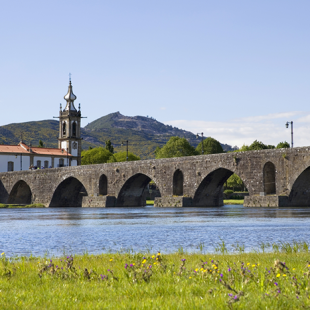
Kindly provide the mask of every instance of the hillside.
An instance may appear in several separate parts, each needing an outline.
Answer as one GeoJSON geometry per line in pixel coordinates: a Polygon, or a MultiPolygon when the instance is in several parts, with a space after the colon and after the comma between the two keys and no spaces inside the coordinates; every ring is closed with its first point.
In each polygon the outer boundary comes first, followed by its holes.
{"type": "MultiPolygon", "coordinates": [[[[193,133],[167,125],[159,122],[155,119],[141,116],[129,117],[116,112],[102,117],[90,123],[85,127],[81,129],[83,141],[83,150],[89,147],[104,146],[106,140],[110,139],[116,151],[125,150],[125,146],[121,146],[122,141],[129,140],[129,150],[138,155],[143,159],[150,158],[154,158],[154,152],[157,146],[162,146],[168,141],[171,136],[185,137],[192,145],[196,146],[200,141],[193,133]]],[[[17,144],[20,140],[22,134],[24,141],[29,144],[30,142],[33,146],[38,145],[40,139],[43,141],[46,147],[57,147],[58,129],[58,121],[54,120],[45,120],[22,123],[16,123],[3,126],[0,126],[0,144],[17,144]]],[[[222,144],[225,151],[232,150],[231,146],[222,144]]]]}

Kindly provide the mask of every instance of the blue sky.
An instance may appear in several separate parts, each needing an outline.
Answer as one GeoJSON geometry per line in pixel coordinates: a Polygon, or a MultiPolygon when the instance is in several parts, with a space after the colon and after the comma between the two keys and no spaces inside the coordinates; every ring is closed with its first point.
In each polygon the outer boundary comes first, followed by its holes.
{"type": "Polygon", "coordinates": [[[310,18],[310,1],[181,1],[130,1],[56,1],[11,1],[1,1],[0,20],[1,33],[0,66],[0,102],[1,108],[0,125],[35,120],[49,119],[57,115],[68,85],[68,73],[72,72],[72,83],[83,113],[88,118],[83,120],[83,126],[101,116],[118,111],[125,115],[149,115],[162,122],[218,139],[223,143],[240,146],[244,143],[248,144],[257,139],[269,144],[276,144],[281,141],[290,139],[289,130],[284,127],[285,121],[294,121],[295,146],[310,145],[310,18]]]}

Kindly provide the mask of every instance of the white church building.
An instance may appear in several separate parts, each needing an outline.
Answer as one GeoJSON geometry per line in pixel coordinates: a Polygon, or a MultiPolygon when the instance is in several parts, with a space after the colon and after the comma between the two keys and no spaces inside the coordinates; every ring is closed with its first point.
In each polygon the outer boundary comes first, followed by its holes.
{"type": "Polygon", "coordinates": [[[42,169],[69,166],[76,166],[81,164],[81,142],[80,129],[81,111],[75,108],[74,103],[77,97],[73,94],[71,81],[69,82],[68,93],[63,97],[66,101],[66,106],[62,111],[62,107],[60,104],[59,121],[59,129],[58,148],[33,147],[26,144],[22,141],[17,145],[0,145],[0,172],[15,171],[34,169],[42,169]]]}

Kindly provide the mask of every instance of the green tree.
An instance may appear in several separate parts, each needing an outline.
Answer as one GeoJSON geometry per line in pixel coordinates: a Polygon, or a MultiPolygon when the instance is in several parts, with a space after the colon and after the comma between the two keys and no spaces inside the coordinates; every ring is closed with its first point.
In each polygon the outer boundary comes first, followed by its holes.
{"type": "Polygon", "coordinates": [[[188,156],[197,155],[197,152],[196,152],[194,147],[190,145],[188,141],[184,138],[176,137],[171,137],[167,143],[161,148],[156,150],[156,156],[155,156],[157,159],[162,158],[168,158],[177,157],[188,156]]]}
{"type": "MultiPolygon", "coordinates": [[[[204,154],[208,154],[223,153],[223,149],[220,143],[216,139],[209,137],[203,140],[203,146],[204,154]]],[[[196,152],[199,154],[201,154],[202,148],[202,142],[200,142],[196,148],[196,152]]]]}
{"type": "Polygon", "coordinates": [[[259,141],[255,140],[249,147],[249,150],[259,150],[268,149],[268,146],[263,143],[259,141]]]}
{"type": "Polygon", "coordinates": [[[290,148],[290,144],[288,142],[284,141],[285,142],[280,142],[276,147],[277,149],[284,148],[290,148]]]}
{"type": "Polygon", "coordinates": [[[244,189],[244,185],[241,179],[238,175],[234,174],[233,174],[227,179],[226,184],[226,185],[228,188],[232,188],[235,192],[236,187],[238,189],[244,189]]]}
{"type": "Polygon", "coordinates": [[[38,146],[39,148],[43,148],[44,146],[44,144],[42,140],[39,140],[39,145],[38,146]]]}
{"type": "Polygon", "coordinates": [[[86,165],[95,164],[105,163],[109,161],[110,157],[114,156],[113,155],[112,153],[102,147],[99,147],[88,150],[83,150],[81,156],[82,156],[82,160],[81,161],[82,165],[86,165]]]}
{"type": "MultiPolygon", "coordinates": [[[[124,152],[120,152],[113,154],[113,156],[117,162],[122,162],[126,161],[127,153],[127,151],[122,151],[124,152]]],[[[133,161],[140,160],[140,157],[130,152],[128,152],[128,161],[133,161]]]]}
{"type": "Polygon", "coordinates": [[[106,147],[105,145],[105,149],[106,149],[113,154],[114,152],[114,148],[110,140],[106,140],[108,141],[105,141],[106,147]]]}

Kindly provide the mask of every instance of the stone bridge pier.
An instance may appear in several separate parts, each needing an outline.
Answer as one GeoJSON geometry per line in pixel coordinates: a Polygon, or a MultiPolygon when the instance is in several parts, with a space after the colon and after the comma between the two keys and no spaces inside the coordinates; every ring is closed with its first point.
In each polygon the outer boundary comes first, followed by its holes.
{"type": "Polygon", "coordinates": [[[223,205],[223,185],[234,172],[242,179],[249,193],[245,200],[244,206],[251,207],[310,206],[310,148],[304,148],[266,150],[195,156],[188,157],[104,164],[25,171],[0,173],[0,203],[20,204],[41,203],[48,207],[129,207],[146,206],[146,197],[142,194],[151,180],[155,182],[159,190],[161,197],[155,197],[155,207],[218,207],[223,205]]]}

